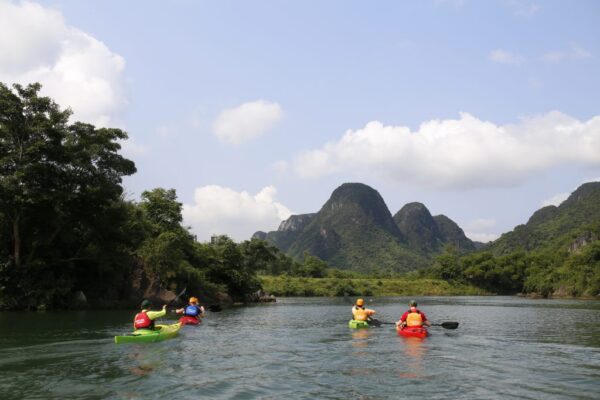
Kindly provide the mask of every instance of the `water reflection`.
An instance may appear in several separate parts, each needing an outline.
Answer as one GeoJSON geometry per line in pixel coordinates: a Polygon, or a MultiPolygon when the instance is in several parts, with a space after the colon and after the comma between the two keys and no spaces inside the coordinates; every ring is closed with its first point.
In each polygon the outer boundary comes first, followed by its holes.
{"type": "Polygon", "coordinates": [[[407,379],[420,379],[424,377],[423,359],[425,358],[427,348],[424,342],[426,339],[411,337],[398,337],[398,342],[401,349],[402,359],[403,360],[402,365],[409,370],[405,371],[401,371],[398,375],[400,378],[407,379]]]}
{"type": "MultiPolygon", "coordinates": [[[[236,308],[212,314],[198,327],[186,328],[177,339],[156,343],[115,346],[113,336],[131,329],[131,312],[65,313],[52,315],[0,314],[0,399],[25,398],[70,399],[109,398],[128,399],[168,397],[188,399],[205,398],[458,398],[472,400],[486,398],[542,398],[546,399],[595,398],[600,391],[600,302],[532,302],[525,298],[427,298],[428,316],[441,320],[460,320],[460,328],[452,331],[437,329],[426,339],[400,337],[391,326],[351,331],[339,315],[346,315],[348,305],[337,299],[280,299],[276,305],[236,308]]],[[[407,299],[377,299],[382,315],[397,315],[407,299]]]]}

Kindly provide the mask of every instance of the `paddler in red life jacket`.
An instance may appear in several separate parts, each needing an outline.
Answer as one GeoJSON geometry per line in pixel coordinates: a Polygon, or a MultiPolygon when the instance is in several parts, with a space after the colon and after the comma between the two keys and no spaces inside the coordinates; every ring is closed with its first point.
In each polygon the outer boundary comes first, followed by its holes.
{"type": "Polygon", "coordinates": [[[177,309],[175,313],[180,314],[198,319],[203,318],[205,310],[203,306],[198,306],[198,299],[195,297],[190,297],[189,301],[189,305],[184,308],[177,309]]]}
{"type": "Polygon", "coordinates": [[[417,309],[417,302],[412,299],[409,303],[409,310],[403,313],[399,321],[396,322],[396,326],[401,328],[408,327],[413,327],[430,326],[430,323],[424,313],[417,309]]]}
{"type": "Polygon", "coordinates": [[[148,310],[152,307],[152,303],[148,300],[144,300],[141,305],[141,312],[135,315],[134,322],[134,329],[144,329],[155,330],[155,320],[158,318],[166,315],[166,305],[163,305],[162,311],[152,311],[148,310]]]}
{"type": "Polygon", "coordinates": [[[358,298],[354,306],[352,308],[353,319],[355,320],[362,321],[368,321],[372,315],[376,313],[374,310],[368,309],[364,307],[364,301],[362,298],[358,298]]]}

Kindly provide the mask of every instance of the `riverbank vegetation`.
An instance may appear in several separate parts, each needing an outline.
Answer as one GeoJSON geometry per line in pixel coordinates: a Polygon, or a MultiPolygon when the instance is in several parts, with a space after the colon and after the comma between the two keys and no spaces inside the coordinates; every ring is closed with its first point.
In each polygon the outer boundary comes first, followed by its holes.
{"type": "Polygon", "coordinates": [[[286,275],[278,276],[259,276],[264,290],[277,296],[405,296],[429,296],[464,295],[486,295],[491,293],[472,285],[457,283],[450,283],[444,280],[413,277],[409,276],[394,278],[371,278],[367,277],[357,278],[347,277],[343,278],[331,276],[319,278],[290,276],[286,275]]]}
{"type": "Polygon", "coordinates": [[[142,297],[160,297],[166,290],[179,291],[183,288],[205,299],[243,301],[261,289],[279,296],[408,295],[469,295],[499,293],[538,293],[542,295],[598,296],[600,289],[600,222],[581,224],[600,214],[600,183],[583,185],[563,206],[539,210],[528,222],[484,249],[465,255],[448,245],[430,268],[402,275],[386,270],[371,269],[363,274],[329,268],[327,263],[306,251],[297,259],[292,259],[276,247],[258,239],[237,243],[226,236],[215,237],[208,243],[199,243],[189,229],[182,225],[182,208],[174,189],[156,188],[142,192],[140,201],[125,199],[121,179],[137,172],[134,163],[120,154],[120,142],[127,139],[126,132],[113,128],[99,128],[83,122],[70,122],[71,110],[61,109],[51,98],[39,96],[40,84],[8,87],[0,82],[0,309],[39,309],[83,307],[114,307],[137,304],[142,297]]]}
{"type": "Polygon", "coordinates": [[[260,241],[235,242],[225,236],[216,237],[209,243],[198,243],[188,229],[182,225],[181,207],[174,190],[159,188],[143,192],[140,203],[128,200],[123,195],[122,178],[137,172],[134,163],[120,155],[120,144],[128,135],[120,129],[96,127],[90,124],[70,121],[71,111],[61,109],[51,98],[39,96],[40,84],[8,87],[0,82],[0,309],[46,309],[79,306],[111,307],[138,304],[142,297],[160,296],[167,290],[179,290],[185,286],[189,293],[201,294],[204,299],[227,293],[233,300],[243,300],[245,296],[260,289],[257,269],[278,270],[270,264],[278,262],[260,241]]]}
{"type": "Polygon", "coordinates": [[[503,255],[497,255],[489,251],[483,251],[460,257],[454,248],[448,247],[442,255],[436,258],[434,265],[425,273],[429,276],[460,284],[470,284],[493,292],[511,294],[520,293],[540,295],[546,297],[595,297],[600,296],[600,242],[596,240],[581,247],[573,246],[580,235],[600,237],[600,225],[585,227],[582,234],[564,238],[563,245],[527,252],[522,250],[503,255]]]}

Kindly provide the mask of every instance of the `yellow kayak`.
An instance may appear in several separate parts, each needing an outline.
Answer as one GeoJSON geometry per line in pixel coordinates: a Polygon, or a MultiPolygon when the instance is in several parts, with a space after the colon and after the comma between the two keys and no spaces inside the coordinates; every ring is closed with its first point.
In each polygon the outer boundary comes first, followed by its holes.
{"type": "Polygon", "coordinates": [[[155,342],[173,338],[178,335],[179,330],[183,324],[179,323],[168,325],[156,325],[155,330],[143,329],[136,330],[130,334],[119,336],[115,336],[115,344],[132,343],[140,343],[155,342]]]}

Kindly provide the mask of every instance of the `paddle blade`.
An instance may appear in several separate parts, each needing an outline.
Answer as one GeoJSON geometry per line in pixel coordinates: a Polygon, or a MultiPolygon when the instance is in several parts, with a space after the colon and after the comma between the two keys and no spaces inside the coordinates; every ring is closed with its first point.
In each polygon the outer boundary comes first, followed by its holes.
{"type": "Polygon", "coordinates": [[[457,328],[459,325],[459,323],[457,322],[444,322],[439,325],[446,329],[457,329],[457,328]]]}
{"type": "Polygon", "coordinates": [[[220,312],[222,309],[220,305],[218,304],[213,304],[215,305],[211,305],[207,308],[212,312],[220,312]]]}

